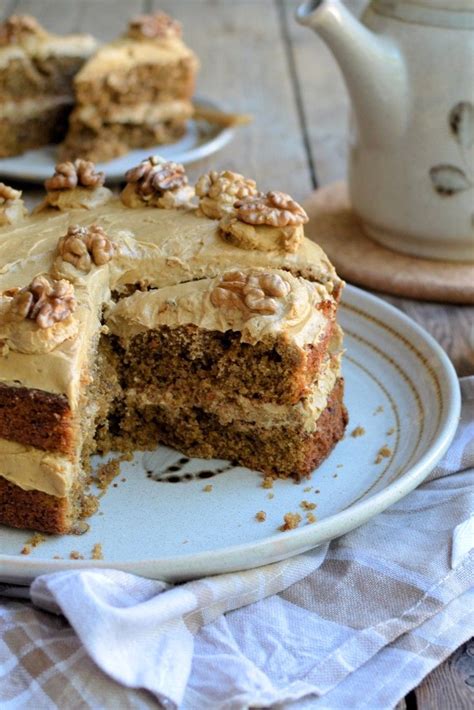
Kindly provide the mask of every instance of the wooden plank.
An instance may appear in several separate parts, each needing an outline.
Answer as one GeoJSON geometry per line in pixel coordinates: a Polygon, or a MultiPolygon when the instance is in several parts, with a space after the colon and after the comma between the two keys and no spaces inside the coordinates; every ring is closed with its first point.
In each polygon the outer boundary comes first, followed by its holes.
{"type": "MultiPolygon", "coordinates": [[[[299,25],[294,18],[295,9],[299,3],[289,0],[277,0],[283,4],[287,23],[289,40],[298,79],[297,90],[300,96],[304,115],[303,119],[312,161],[316,166],[316,175],[319,186],[342,178],[346,174],[347,158],[347,135],[349,104],[348,94],[341,74],[333,56],[321,39],[313,31],[299,25]]],[[[356,14],[360,14],[367,0],[346,0],[346,5],[356,14]]]]}
{"type": "Polygon", "coordinates": [[[216,101],[229,110],[252,114],[254,118],[252,124],[238,128],[234,141],[216,155],[191,167],[189,172],[192,179],[210,168],[220,169],[229,168],[256,179],[262,189],[281,189],[300,199],[311,189],[311,179],[296,106],[290,70],[282,37],[281,17],[276,3],[271,0],[236,0],[232,2],[224,0],[183,0],[178,3],[172,0],[154,0],[153,7],[165,10],[183,22],[185,40],[197,52],[202,65],[198,81],[197,94],[216,101]]]}
{"type": "Polygon", "coordinates": [[[15,8],[17,4],[17,0],[2,0],[0,3],[0,21],[8,17],[15,12],[15,8]]]}
{"type": "Polygon", "coordinates": [[[81,0],[81,11],[79,21],[77,27],[79,31],[89,32],[102,41],[109,41],[114,39],[125,32],[127,28],[128,22],[133,16],[144,11],[146,7],[146,0],[100,0],[100,4],[97,0],[81,0]]]}
{"type": "Polygon", "coordinates": [[[48,30],[59,33],[75,32],[89,32],[102,41],[107,41],[114,38],[124,31],[130,16],[142,11],[144,7],[144,0],[76,0],[72,2],[64,2],[64,0],[18,0],[16,10],[34,15],[48,30]]]}
{"type": "Polygon", "coordinates": [[[431,672],[416,691],[417,710],[471,710],[474,706],[474,638],[465,644],[459,649],[444,663],[431,672]]]}

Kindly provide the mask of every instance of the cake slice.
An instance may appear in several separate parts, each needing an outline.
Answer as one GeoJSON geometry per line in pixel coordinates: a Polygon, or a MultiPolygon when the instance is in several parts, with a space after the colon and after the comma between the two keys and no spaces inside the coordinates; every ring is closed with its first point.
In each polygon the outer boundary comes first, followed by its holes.
{"type": "MultiPolygon", "coordinates": [[[[342,334],[335,317],[343,284],[322,250],[304,237],[305,212],[290,196],[280,192],[261,193],[254,182],[228,170],[203,175],[193,190],[182,166],[153,156],[126,173],[127,185],[118,197],[103,187],[103,176],[84,160],[59,165],[47,185],[47,196],[35,214],[0,228],[0,523],[62,534],[73,530],[84,511],[91,453],[113,450],[153,449],[161,442],[192,456],[227,458],[271,476],[305,478],[326,458],[343,433],[347,422],[341,370],[342,334]]],[[[10,200],[22,211],[21,196],[5,191],[4,211],[11,209],[10,200]]]]}
{"type": "Polygon", "coordinates": [[[107,161],[132,149],[148,147],[175,141],[184,134],[188,120],[193,114],[192,98],[198,64],[197,58],[181,39],[181,25],[163,13],[140,16],[131,21],[127,33],[121,38],[102,47],[78,74],[74,82],[76,102],[75,108],[70,118],[69,130],[62,149],[62,156],[67,159],[80,157],[96,161],[107,161]]]}
{"type": "Polygon", "coordinates": [[[73,100],[72,82],[75,75],[97,46],[95,40],[89,35],[74,35],[60,36],[52,34],[43,29],[34,18],[27,15],[16,15],[0,24],[0,157],[17,155],[27,150],[62,140],[66,132],[68,116],[72,108],[73,100]]]}

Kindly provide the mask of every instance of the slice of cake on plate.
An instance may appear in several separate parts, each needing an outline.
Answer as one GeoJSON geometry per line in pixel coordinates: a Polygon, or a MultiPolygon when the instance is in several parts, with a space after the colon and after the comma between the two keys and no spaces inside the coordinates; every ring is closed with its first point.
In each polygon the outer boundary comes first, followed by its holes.
{"type": "Polygon", "coordinates": [[[0,24],[0,157],[17,155],[27,150],[62,140],[66,132],[68,116],[72,108],[73,100],[72,82],[75,75],[97,46],[95,40],[89,35],[74,35],[60,36],[52,34],[43,29],[34,18],[27,15],[16,15],[0,24]]]}
{"type": "Polygon", "coordinates": [[[198,63],[196,56],[184,43],[181,37],[181,25],[163,13],[140,16],[131,21],[127,33],[121,38],[102,47],[78,74],[75,80],[76,106],[70,118],[70,128],[61,152],[64,158],[87,158],[96,162],[107,161],[132,149],[148,147],[175,141],[185,133],[187,122],[193,114],[192,100],[198,63]]]}
{"type": "Polygon", "coordinates": [[[342,333],[335,320],[342,284],[323,251],[304,237],[305,212],[284,192],[259,193],[255,182],[230,171],[212,172],[201,177],[194,192],[182,166],[151,157],[126,174],[127,185],[118,198],[103,186],[103,177],[86,161],[58,165],[55,176],[47,182],[48,194],[38,211],[25,219],[21,213],[21,195],[12,195],[19,218],[0,230],[0,523],[62,534],[71,530],[81,515],[91,452],[153,448],[161,441],[191,456],[227,458],[271,476],[302,478],[311,474],[342,436],[347,421],[341,373],[342,333]]]}

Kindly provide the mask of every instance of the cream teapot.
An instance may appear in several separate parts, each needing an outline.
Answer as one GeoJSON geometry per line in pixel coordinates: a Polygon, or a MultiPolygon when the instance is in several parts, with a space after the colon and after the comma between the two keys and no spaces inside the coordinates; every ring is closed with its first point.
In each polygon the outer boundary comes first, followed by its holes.
{"type": "Polygon", "coordinates": [[[296,15],[298,21],[316,31],[332,51],[345,79],[352,103],[348,181],[352,205],[372,238],[390,248],[420,257],[461,261],[474,261],[474,0],[372,0],[359,22],[339,0],[313,0],[300,5],[296,15]]]}

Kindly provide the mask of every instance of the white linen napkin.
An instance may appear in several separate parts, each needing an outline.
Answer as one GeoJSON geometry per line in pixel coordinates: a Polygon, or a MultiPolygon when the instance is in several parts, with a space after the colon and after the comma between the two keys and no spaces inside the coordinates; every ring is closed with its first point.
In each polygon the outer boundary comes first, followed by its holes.
{"type": "MultiPolygon", "coordinates": [[[[257,706],[338,709],[347,708],[390,709],[412,688],[474,633],[474,378],[462,380],[463,408],[459,429],[449,452],[423,485],[383,513],[356,530],[327,545],[293,559],[241,573],[233,573],[173,586],[110,570],[73,571],[40,576],[30,588],[31,602],[4,599],[0,607],[0,707],[4,708],[145,708],[162,706],[187,710],[234,710],[257,706]]],[[[8,586],[0,587],[4,594],[23,593],[8,586]]]]}

